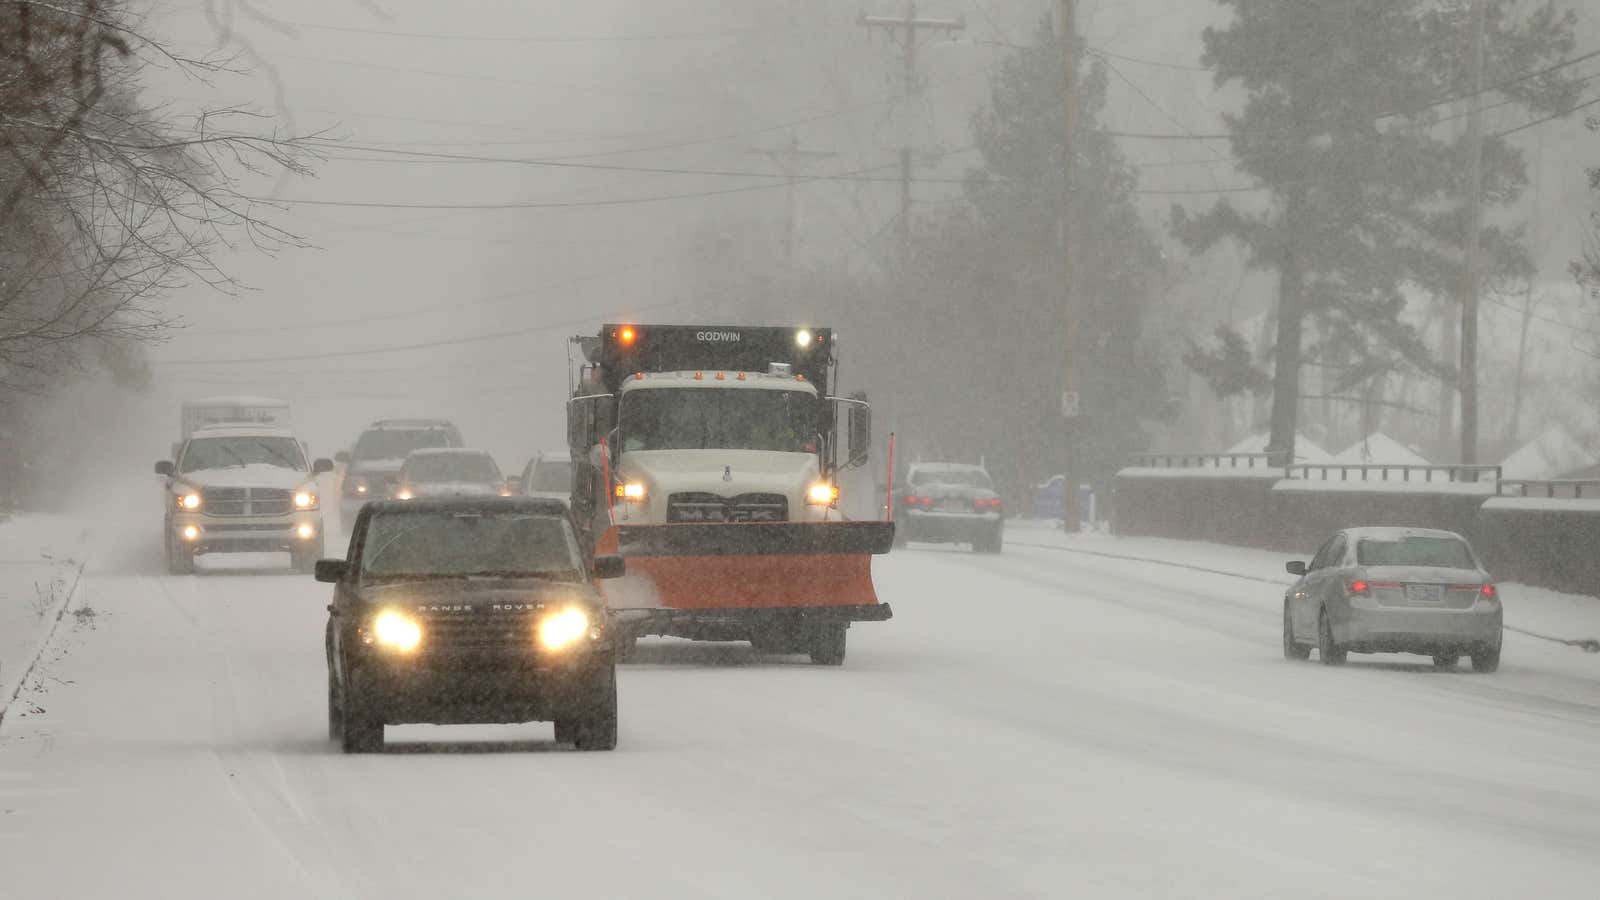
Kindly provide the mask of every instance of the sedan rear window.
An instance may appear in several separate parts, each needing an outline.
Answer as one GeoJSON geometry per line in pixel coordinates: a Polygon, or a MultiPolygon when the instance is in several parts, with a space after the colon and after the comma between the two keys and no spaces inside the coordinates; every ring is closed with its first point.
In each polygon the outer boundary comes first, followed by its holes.
{"type": "Polygon", "coordinates": [[[451,482],[474,483],[494,483],[504,480],[490,456],[474,453],[449,453],[412,456],[404,465],[402,478],[413,483],[446,483],[451,482]]]}
{"type": "Polygon", "coordinates": [[[986,472],[978,469],[953,469],[949,470],[923,470],[915,473],[910,480],[912,484],[922,486],[938,484],[938,485],[961,486],[988,489],[992,488],[992,483],[986,472]]]}
{"type": "Polygon", "coordinates": [[[1459,539],[1421,536],[1408,536],[1390,540],[1367,538],[1359,540],[1357,546],[1357,563],[1363,566],[1401,566],[1476,569],[1477,564],[1466,544],[1459,539]]]}

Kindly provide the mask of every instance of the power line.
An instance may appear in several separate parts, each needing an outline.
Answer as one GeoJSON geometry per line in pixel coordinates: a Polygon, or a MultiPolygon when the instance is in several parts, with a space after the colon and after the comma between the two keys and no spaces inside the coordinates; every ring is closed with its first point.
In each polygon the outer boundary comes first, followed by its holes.
{"type": "MultiPolygon", "coordinates": [[[[456,338],[356,350],[287,355],[270,357],[172,360],[152,360],[151,365],[172,367],[181,366],[230,366],[252,364],[307,361],[340,358],[349,358],[471,344],[524,336],[584,325],[607,318],[609,314],[598,314],[560,322],[519,329],[483,333],[456,338]]],[[[633,308],[632,312],[643,312],[683,305],[686,300],[675,300],[633,308]]]]}
{"type": "MultiPolygon", "coordinates": [[[[777,29],[761,26],[713,31],[659,33],[655,34],[577,35],[502,35],[420,32],[303,22],[263,17],[254,17],[255,21],[271,26],[317,31],[451,42],[547,44],[644,43],[664,41],[701,40],[775,33],[790,35],[797,33],[791,29],[777,29]]],[[[824,29],[808,29],[817,33],[829,33],[824,29]]]]}

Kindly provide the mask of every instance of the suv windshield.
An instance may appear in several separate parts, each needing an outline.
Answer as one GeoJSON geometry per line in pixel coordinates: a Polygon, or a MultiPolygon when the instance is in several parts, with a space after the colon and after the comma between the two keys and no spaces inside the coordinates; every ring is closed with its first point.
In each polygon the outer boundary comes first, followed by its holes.
{"type": "Polygon", "coordinates": [[[624,450],[743,449],[789,452],[816,452],[817,448],[816,400],[806,392],[791,390],[676,388],[637,390],[626,395],[621,405],[620,426],[624,450]]]}
{"type": "Polygon", "coordinates": [[[1404,566],[1473,569],[1478,567],[1465,542],[1454,538],[1411,536],[1392,540],[1365,538],[1357,542],[1357,563],[1363,566],[1404,566]]]}
{"type": "Polygon", "coordinates": [[[263,465],[305,471],[307,467],[300,447],[295,439],[288,437],[231,437],[192,438],[184,450],[179,471],[185,473],[208,470],[263,465]]]}
{"type": "Polygon", "coordinates": [[[472,483],[496,483],[504,480],[491,457],[480,453],[450,453],[446,454],[426,454],[413,457],[407,460],[401,474],[402,480],[412,483],[465,482],[472,483]]]}
{"type": "Polygon", "coordinates": [[[945,485],[975,487],[988,489],[992,487],[992,483],[986,472],[976,469],[957,469],[953,470],[925,470],[916,472],[910,480],[914,485],[945,485]]]}
{"type": "Polygon", "coordinates": [[[352,461],[384,459],[403,459],[416,449],[443,448],[451,446],[448,432],[443,429],[381,429],[364,432],[358,439],[351,453],[352,461]]]}
{"type": "Polygon", "coordinates": [[[520,512],[433,511],[375,513],[367,522],[361,568],[362,577],[370,579],[441,576],[500,575],[522,575],[582,581],[582,563],[574,536],[565,518],[520,512]]]}
{"type": "Polygon", "coordinates": [[[533,491],[567,493],[571,488],[572,470],[571,463],[566,460],[553,460],[551,461],[542,461],[536,464],[531,475],[529,489],[533,491]]]}

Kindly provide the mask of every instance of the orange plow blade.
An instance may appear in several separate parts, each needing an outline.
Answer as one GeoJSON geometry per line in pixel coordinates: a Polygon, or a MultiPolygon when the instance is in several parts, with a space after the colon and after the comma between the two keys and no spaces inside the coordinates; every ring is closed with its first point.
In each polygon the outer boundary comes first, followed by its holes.
{"type": "Polygon", "coordinates": [[[893,523],[848,522],[844,523],[778,523],[676,524],[611,527],[600,539],[596,553],[622,555],[627,561],[627,577],[603,584],[609,605],[615,609],[735,610],[822,609],[833,607],[874,607],[880,605],[871,578],[871,556],[888,552],[893,540],[893,523]]]}

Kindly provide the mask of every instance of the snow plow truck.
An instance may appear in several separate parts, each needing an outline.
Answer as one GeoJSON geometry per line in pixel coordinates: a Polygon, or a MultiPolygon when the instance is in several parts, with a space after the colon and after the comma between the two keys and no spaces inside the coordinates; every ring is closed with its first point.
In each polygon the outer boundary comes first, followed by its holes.
{"type": "Polygon", "coordinates": [[[761,653],[806,653],[818,665],[843,664],[848,627],[855,622],[888,620],[892,609],[876,597],[871,576],[871,557],[891,550],[894,524],[887,521],[848,521],[839,509],[839,474],[867,462],[871,440],[870,406],[863,399],[830,396],[837,365],[833,332],[827,328],[679,326],[608,324],[595,336],[575,337],[568,428],[573,470],[572,511],[589,551],[626,557],[628,576],[604,584],[626,657],[640,636],[659,635],[710,641],[749,641],[761,653]]]}

